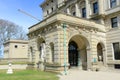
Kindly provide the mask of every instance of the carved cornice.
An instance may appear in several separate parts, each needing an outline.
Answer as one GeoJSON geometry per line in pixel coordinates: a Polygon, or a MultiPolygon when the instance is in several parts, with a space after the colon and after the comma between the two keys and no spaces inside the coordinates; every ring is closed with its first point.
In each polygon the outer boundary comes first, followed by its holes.
{"type": "Polygon", "coordinates": [[[37,37],[41,35],[44,35],[50,32],[57,31],[55,30],[60,29],[61,25],[60,27],[60,24],[56,23],[57,24],[52,24],[46,27],[38,28],[40,29],[36,30],[35,31],[28,34],[28,37],[31,38],[37,37]]]}
{"type": "Polygon", "coordinates": [[[69,26],[69,24],[72,25],[78,26],[82,28],[95,30],[96,31],[105,32],[105,28],[104,25],[98,24],[92,21],[86,19],[75,17],[68,15],[57,13],[59,14],[57,14],[53,16],[52,16],[46,20],[41,22],[42,23],[37,24],[34,26],[30,28],[29,33],[29,34],[36,35],[35,32],[38,31],[39,31],[40,34],[45,34],[47,32],[54,30],[61,27],[60,26],[59,24],[64,23],[68,24],[69,26]]]}

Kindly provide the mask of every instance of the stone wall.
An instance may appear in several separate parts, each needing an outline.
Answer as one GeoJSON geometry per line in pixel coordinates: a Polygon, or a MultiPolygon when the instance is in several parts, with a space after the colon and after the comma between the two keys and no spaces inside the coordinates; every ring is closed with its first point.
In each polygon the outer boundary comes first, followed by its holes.
{"type": "MultiPolygon", "coordinates": [[[[26,69],[27,65],[28,64],[16,64],[14,65],[13,63],[12,68],[13,69],[26,69]]],[[[0,65],[0,69],[8,69],[9,66],[7,65],[0,65]]]]}

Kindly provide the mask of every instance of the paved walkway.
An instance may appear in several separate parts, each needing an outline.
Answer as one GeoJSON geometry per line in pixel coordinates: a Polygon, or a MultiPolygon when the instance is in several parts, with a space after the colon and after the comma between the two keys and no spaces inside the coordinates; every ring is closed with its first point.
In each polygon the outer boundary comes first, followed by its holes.
{"type": "Polygon", "coordinates": [[[61,80],[120,80],[120,72],[102,72],[98,71],[100,72],[87,71],[73,70],[69,71],[69,74],[67,75],[59,75],[60,79],[61,80]]]}

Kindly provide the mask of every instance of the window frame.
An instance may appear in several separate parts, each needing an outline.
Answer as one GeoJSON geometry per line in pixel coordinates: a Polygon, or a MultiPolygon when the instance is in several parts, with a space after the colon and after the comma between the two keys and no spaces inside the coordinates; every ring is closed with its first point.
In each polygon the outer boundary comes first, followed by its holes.
{"type": "Polygon", "coordinates": [[[51,9],[52,13],[54,10],[54,8],[52,6],[51,9]]]}
{"type": "Polygon", "coordinates": [[[113,8],[117,6],[117,0],[110,0],[110,8],[113,8]]]}
{"type": "Polygon", "coordinates": [[[85,18],[86,18],[86,7],[83,7],[82,10],[82,17],[85,18]]]}
{"type": "Polygon", "coordinates": [[[120,42],[114,42],[116,43],[112,43],[113,47],[114,60],[120,60],[120,56],[118,58],[118,55],[120,55],[120,46],[120,42]],[[116,46],[115,45],[117,44],[118,47],[116,51],[116,47],[115,49],[116,46]],[[117,53],[117,51],[118,51],[118,52],[117,53]],[[116,54],[116,55],[115,56],[115,54],[116,54]]]}
{"type": "Polygon", "coordinates": [[[97,1],[93,3],[93,13],[95,14],[99,13],[99,6],[97,1]]]}
{"type": "Polygon", "coordinates": [[[114,28],[118,27],[118,20],[117,16],[112,18],[111,19],[111,27],[114,28]],[[115,21],[115,19],[116,19],[116,20],[115,21]]]}
{"type": "Polygon", "coordinates": [[[47,10],[47,15],[49,15],[49,10],[47,10]]]}

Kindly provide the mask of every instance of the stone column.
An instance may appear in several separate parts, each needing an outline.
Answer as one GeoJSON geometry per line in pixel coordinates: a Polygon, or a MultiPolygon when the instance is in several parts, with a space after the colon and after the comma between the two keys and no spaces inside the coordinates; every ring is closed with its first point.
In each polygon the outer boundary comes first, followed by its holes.
{"type": "Polygon", "coordinates": [[[89,0],[85,0],[86,4],[86,18],[90,18],[91,9],[90,2],[89,0]]]}
{"type": "Polygon", "coordinates": [[[103,1],[104,9],[105,10],[107,10],[109,5],[108,6],[108,1],[106,0],[103,1]]]}
{"type": "MultiPolygon", "coordinates": [[[[98,5],[99,13],[100,15],[104,15],[104,0],[98,0],[98,5]]],[[[100,20],[100,23],[104,25],[104,19],[102,17],[100,20]]]]}
{"type": "Polygon", "coordinates": [[[101,0],[98,0],[98,4],[99,14],[103,14],[104,9],[104,5],[103,2],[105,1],[101,0]]]}
{"type": "Polygon", "coordinates": [[[36,41],[34,41],[33,50],[33,62],[35,62],[35,63],[34,67],[37,68],[39,66],[37,64],[39,60],[39,51],[37,45],[38,45],[36,41]]]}
{"type": "MultiPolygon", "coordinates": [[[[95,42],[92,42],[91,46],[92,44],[91,53],[91,59],[92,57],[91,61],[92,59],[92,64],[91,69],[94,71],[98,70],[98,63],[97,50],[96,46],[95,44],[94,46],[95,42]]],[[[95,41],[94,38],[93,41],[95,41]]]]}
{"type": "Polygon", "coordinates": [[[102,49],[103,53],[103,60],[104,66],[107,66],[107,57],[105,48],[102,49]]]}
{"type": "Polygon", "coordinates": [[[120,5],[120,1],[118,0],[117,1],[117,5],[120,5]]]}
{"type": "Polygon", "coordinates": [[[87,70],[90,70],[91,68],[91,49],[89,47],[85,50],[87,50],[87,70]]]}
{"type": "Polygon", "coordinates": [[[41,56],[40,57],[41,61],[40,65],[40,69],[43,71],[45,66],[44,65],[46,55],[45,44],[46,43],[41,43],[41,56]]]}
{"type": "Polygon", "coordinates": [[[45,56],[45,43],[42,43],[41,46],[41,56],[40,57],[42,62],[44,62],[45,56]]]}
{"type": "Polygon", "coordinates": [[[70,16],[71,12],[70,14],[70,10],[71,9],[67,8],[67,14],[69,14],[70,16]]]}
{"type": "Polygon", "coordinates": [[[80,49],[78,49],[78,68],[82,70],[82,62],[80,53],[80,49]]]}
{"type": "Polygon", "coordinates": [[[79,5],[77,2],[75,5],[76,12],[76,16],[79,17],[80,17],[79,5]]]}

